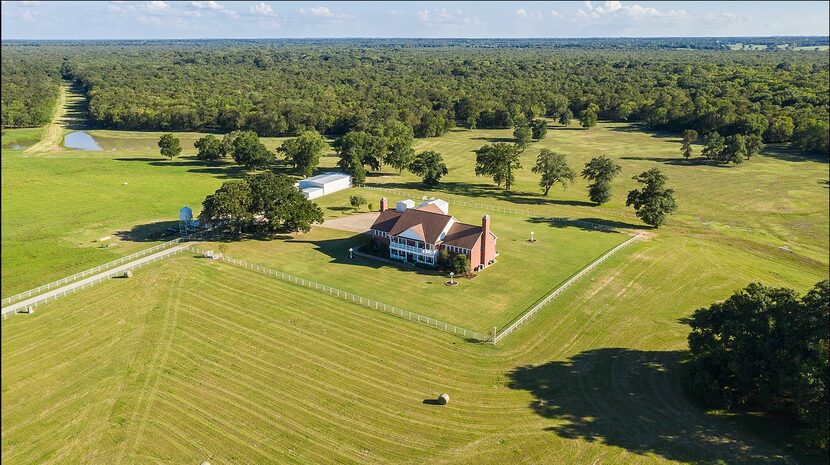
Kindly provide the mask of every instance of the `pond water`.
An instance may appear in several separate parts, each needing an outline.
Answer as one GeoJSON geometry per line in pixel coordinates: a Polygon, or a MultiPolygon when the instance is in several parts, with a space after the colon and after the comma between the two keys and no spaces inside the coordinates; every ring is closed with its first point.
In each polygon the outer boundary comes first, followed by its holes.
{"type": "Polygon", "coordinates": [[[93,137],[84,131],[76,131],[66,135],[64,139],[64,146],[67,148],[83,150],[103,150],[101,148],[93,137]]]}

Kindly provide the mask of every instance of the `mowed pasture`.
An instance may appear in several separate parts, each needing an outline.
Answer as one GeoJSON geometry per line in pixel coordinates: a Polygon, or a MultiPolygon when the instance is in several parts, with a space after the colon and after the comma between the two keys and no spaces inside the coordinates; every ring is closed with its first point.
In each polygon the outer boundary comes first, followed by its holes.
{"type": "MultiPolygon", "coordinates": [[[[631,124],[603,123],[589,130],[552,125],[545,140],[531,144],[522,156],[523,168],[517,171],[516,188],[508,193],[474,174],[474,150],[489,142],[510,138],[510,130],[454,130],[442,137],[416,140],[416,150],[434,149],[442,153],[451,171],[436,190],[426,190],[416,177],[406,172],[400,175],[390,169],[368,178],[368,185],[420,191],[425,194],[531,210],[543,216],[595,219],[626,228],[642,224],[624,204],[625,193],[636,185],[630,177],[654,166],[666,173],[678,199],[679,211],[659,233],[675,236],[701,235],[792,263],[809,262],[816,271],[826,269],[830,236],[828,194],[828,164],[824,161],[801,157],[780,147],[767,147],[765,155],[736,166],[713,166],[694,160],[688,163],[680,158],[680,142],[676,136],[648,133],[631,124]],[[537,176],[529,171],[542,146],[564,153],[577,171],[593,156],[604,153],[624,168],[613,184],[614,196],[608,204],[597,207],[588,202],[585,181],[581,179],[565,190],[555,186],[548,198],[541,196],[537,176]]],[[[103,151],[62,150],[41,154],[23,155],[21,150],[2,149],[3,243],[7,256],[3,271],[2,295],[9,295],[113,259],[149,244],[120,240],[117,247],[101,249],[92,240],[136,228],[145,237],[155,237],[175,220],[179,208],[186,203],[198,211],[202,200],[224,181],[245,175],[243,170],[230,163],[206,165],[193,158],[192,142],[202,134],[182,132],[183,157],[172,161],[161,158],[154,145],[161,133],[91,130],[103,151]],[[13,274],[8,268],[24,262],[13,274]]],[[[328,217],[346,214],[347,196],[319,199],[328,217]]],[[[335,166],[337,158],[329,156],[321,158],[321,171],[335,166]]],[[[32,130],[7,130],[3,145],[18,132],[32,130]]],[[[281,139],[264,139],[267,146],[275,148],[281,139]]],[[[377,207],[378,194],[365,195],[377,207]]],[[[291,173],[284,165],[277,170],[291,173]]]]}
{"type": "Polygon", "coordinates": [[[133,279],[116,279],[48,305],[32,315],[13,317],[2,321],[2,450],[4,463],[255,463],[632,463],[793,463],[784,450],[767,444],[725,418],[703,412],[684,398],[678,380],[677,360],[683,347],[682,307],[706,300],[718,292],[689,293],[694,284],[667,285],[700,268],[688,266],[695,254],[670,254],[657,240],[639,245],[602,266],[603,271],[578,284],[501,348],[476,344],[237,267],[184,255],[141,270],[133,279]],[[445,391],[452,400],[442,407],[423,402],[445,391]],[[652,286],[666,290],[658,298],[652,286]]]}
{"type": "MultiPolygon", "coordinates": [[[[405,264],[394,264],[372,258],[358,257],[348,259],[349,249],[363,246],[370,240],[370,236],[318,226],[308,233],[266,241],[255,239],[204,244],[200,247],[216,250],[234,258],[238,258],[321,283],[478,332],[482,336],[490,335],[494,327],[501,328],[591,262],[630,237],[624,233],[584,230],[574,225],[552,225],[549,218],[530,218],[508,213],[489,212],[451,204],[449,212],[460,221],[478,225],[485,213],[491,214],[492,230],[497,236],[498,262],[471,278],[460,278],[458,287],[447,287],[447,275],[405,264]],[[536,243],[528,243],[531,231],[535,233],[536,243]]],[[[357,190],[363,196],[371,195],[372,191],[357,190]]],[[[338,192],[339,197],[353,192],[349,190],[338,192]]]]}
{"type": "MultiPolygon", "coordinates": [[[[543,221],[551,217],[593,220],[627,230],[641,225],[623,200],[635,174],[656,166],[667,174],[681,207],[668,223],[600,266],[496,347],[480,345],[245,270],[184,256],[139,270],[135,278],[114,280],[2,322],[3,463],[261,462],[414,463],[827,463],[826,458],[793,456],[790,426],[753,415],[706,413],[682,394],[679,373],[689,327],[682,323],[695,308],[711,304],[753,281],[805,290],[828,275],[828,164],[775,147],[738,167],[681,161],[678,137],[644,132],[637,125],[603,123],[590,130],[552,126],[546,139],[526,149],[514,192],[507,193],[474,174],[474,150],[486,143],[509,138],[511,130],[454,130],[439,138],[416,140],[416,148],[441,151],[451,171],[436,190],[425,190],[414,175],[389,171],[368,177],[369,185],[534,212],[536,221],[491,212],[500,242],[500,263],[455,290],[431,285],[438,277],[385,265],[343,263],[344,245],[365,239],[323,228],[292,238],[220,244],[227,253],[335,286],[361,282],[359,288],[427,307],[437,288],[472,298],[480,279],[492,296],[494,285],[537,291],[561,279],[536,268],[561,250],[541,249],[552,256],[521,256],[530,229],[546,244],[562,247],[570,267],[597,256],[624,234],[588,232],[543,221]],[[590,157],[604,153],[622,165],[611,202],[599,207],[588,204],[584,180],[543,198],[530,168],[541,146],[565,153],[577,172],[590,157]],[[446,408],[422,403],[442,391],[452,396],[446,408]]],[[[61,149],[42,154],[2,149],[3,296],[47,282],[164,240],[158,233],[175,224],[178,208],[187,203],[195,208],[224,181],[245,175],[233,164],[204,165],[193,158],[196,133],[182,134],[183,158],[162,160],[154,146],[159,133],[91,130],[106,150],[89,152],[61,149]],[[117,246],[100,249],[94,239],[113,234],[117,246]]],[[[348,214],[348,196],[358,192],[377,207],[380,192],[360,189],[319,199],[327,218],[348,214]]],[[[450,206],[461,220],[477,224],[484,211],[450,206]]],[[[537,296],[501,294],[501,303],[519,308],[537,296]]],[[[442,307],[468,306],[453,299],[441,299],[442,307]]],[[[337,158],[324,157],[321,170],[334,166],[337,158]]],[[[475,324],[489,326],[491,314],[475,324]]]]}

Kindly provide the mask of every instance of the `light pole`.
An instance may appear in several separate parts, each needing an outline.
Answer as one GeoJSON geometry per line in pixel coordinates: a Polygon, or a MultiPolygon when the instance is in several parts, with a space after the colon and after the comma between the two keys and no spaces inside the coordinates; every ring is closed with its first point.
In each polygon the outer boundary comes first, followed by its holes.
{"type": "Polygon", "coordinates": [[[350,247],[349,250],[349,259],[353,259],[354,258],[353,255],[353,248],[350,247]]]}
{"type": "Polygon", "coordinates": [[[454,272],[451,272],[449,273],[450,277],[450,283],[451,285],[454,284],[453,277],[454,279],[454,272]]]}
{"type": "Polygon", "coordinates": [[[533,243],[537,242],[536,241],[535,237],[535,233],[534,232],[530,232],[530,240],[529,238],[528,242],[533,243]]]}

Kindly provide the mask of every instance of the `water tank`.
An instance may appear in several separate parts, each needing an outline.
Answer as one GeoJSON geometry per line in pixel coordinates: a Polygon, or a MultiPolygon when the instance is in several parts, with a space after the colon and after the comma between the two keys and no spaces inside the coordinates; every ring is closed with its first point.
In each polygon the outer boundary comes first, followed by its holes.
{"type": "Polygon", "coordinates": [[[189,206],[185,206],[184,207],[180,209],[180,221],[184,221],[189,222],[191,221],[193,217],[192,210],[189,206]]]}

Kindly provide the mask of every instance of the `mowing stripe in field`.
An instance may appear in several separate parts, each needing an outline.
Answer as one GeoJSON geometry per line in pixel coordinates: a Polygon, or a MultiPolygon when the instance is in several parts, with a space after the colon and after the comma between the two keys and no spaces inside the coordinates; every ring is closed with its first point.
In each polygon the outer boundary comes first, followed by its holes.
{"type": "MultiPolygon", "coordinates": [[[[335,288],[264,266],[233,258],[222,254],[218,259],[226,263],[269,276],[322,293],[337,297],[370,308],[411,321],[415,321],[425,325],[466,339],[477,340],[481,342],[487,342],[486,338],[471,330],[399,308],[394,306],[339,289],[335,288]]],[[[195,253],[203,254],[207,251],[192,246],[188,249],[195,253]]]]}

